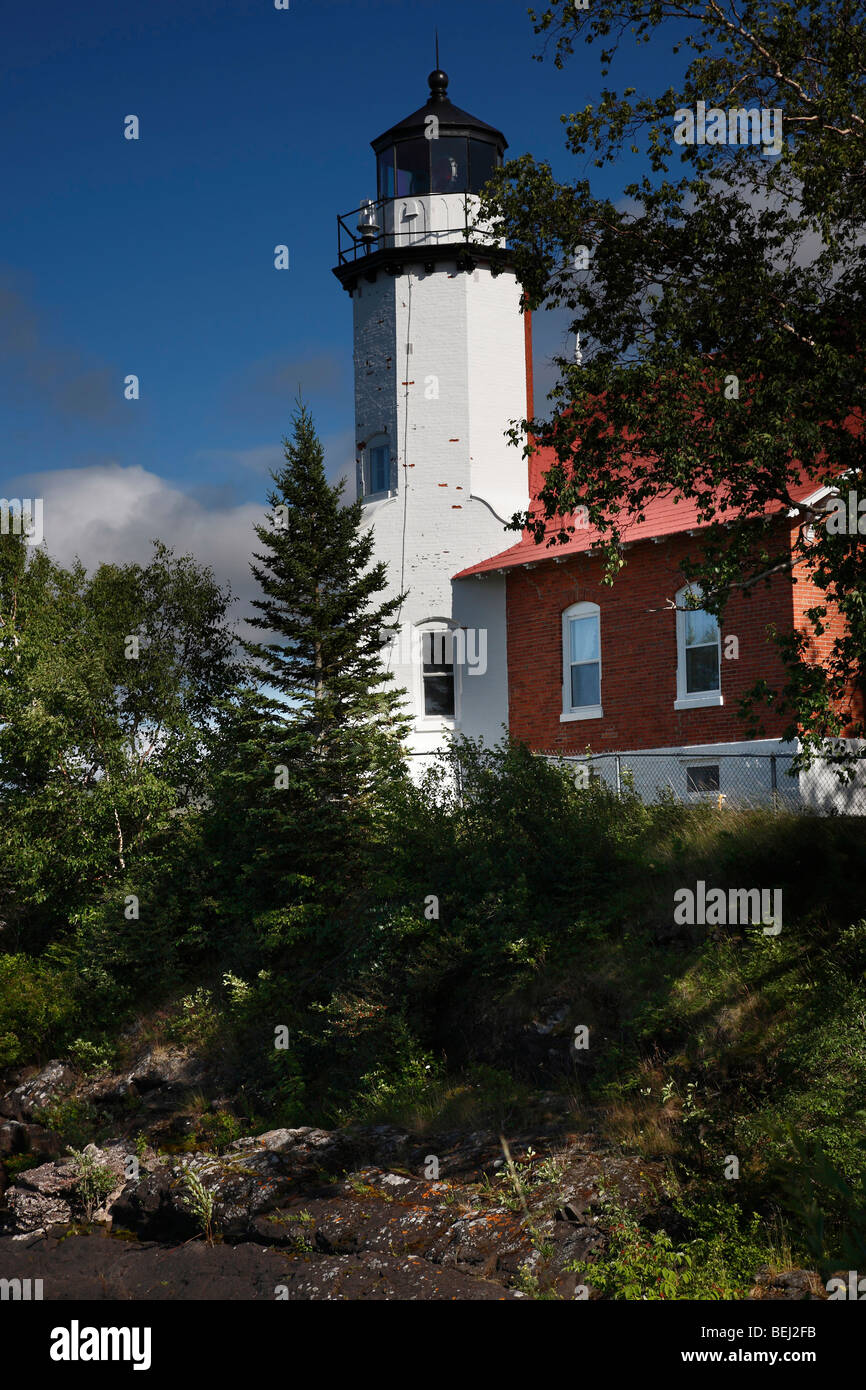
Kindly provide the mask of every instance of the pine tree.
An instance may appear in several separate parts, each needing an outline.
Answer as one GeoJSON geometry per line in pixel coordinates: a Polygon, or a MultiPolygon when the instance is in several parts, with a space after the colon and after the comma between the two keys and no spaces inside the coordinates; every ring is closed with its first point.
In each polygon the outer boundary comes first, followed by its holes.
{"type": "Polygon", "coordinates": [[[297,850],[296,868],[333,879],[336,860],[352,864],[375,813],[377,796],[388,782],[405,775],[402,741],[409,725],[382,661],[382,645],[399,612],[401,596],[377,602],[388,581],[385,563],[372,563],[373,533],[363,527],[362,503],[343,504],[344,482],[331,486],[326,479],[323,450],[308,409],[299,401],[290,438],[284,441],[286,464],[274,473],[265,522],[254,527],[263,551],[254,553],[252,571],[264,596],[252,601],[257,613],[249,623],[268,634],[267,640],[246,643],[257,688],[258,741],[273,781],[280,778],[293,825],[286,831],[297,850]]]}

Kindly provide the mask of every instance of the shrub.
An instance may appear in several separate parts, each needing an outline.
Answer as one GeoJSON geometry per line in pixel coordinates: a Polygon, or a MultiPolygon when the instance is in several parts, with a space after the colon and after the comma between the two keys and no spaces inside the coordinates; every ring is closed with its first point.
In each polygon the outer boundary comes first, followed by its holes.
{"type": "Polygon", "coordinates": [[[97,1111],[89,1102],[73,1098],[54,1100],[35,1116],[38,1122],[57,1133],[62,1142],[70,1147],[83,1146],[93,1139],[98,1121],[97,1111]]]}
{"type": "Polygon", "coordinates": [[[86,1218],[89,1223],[94,1214],[118,1183],[117,1175],[107,1166],[98,1164],[93,1153],[86,1149],[79,1151],[71,1148],[67,1150],[75,1165],[78,1185],[77,1194],[84,1208],[86,1218]]]}
{"type": "Polygon", "coordinates": [[[718,1203],[713,1209],[709,1232],[677,1245],[665,1230],[648,1231],[610,1195],[605,1201],[603,1223],[606,1236],[605,1252],[586,1262],[576,1262],[568,1267],[608,1298],[626,1300],[727,1300],[745,1297],[758,1266],[767,1261],[769,1250],[758,1243],[759,1216],[744,1219],[737,1211],[718,1203]]]}
{"type": "Polygon", "coordinates": [[[20,953],[0,955],[0,1068],[35,1059],[43,1059],[60,1049],[75,1021],[76,1011],[74,980],[70,972],[45,960],[20,953]]]}

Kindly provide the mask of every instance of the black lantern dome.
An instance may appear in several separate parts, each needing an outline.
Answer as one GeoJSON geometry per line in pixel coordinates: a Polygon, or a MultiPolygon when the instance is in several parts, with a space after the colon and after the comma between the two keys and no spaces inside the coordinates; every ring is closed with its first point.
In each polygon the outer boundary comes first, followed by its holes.
{"type": "Polygon", "coordinates": [[[502,132],[455,106],[447,97],[448,75],[438,68],[429,74],[430,95],[426,104],[371,142],[377,157],[378,199],[442,193],[479,193],[495,168],[500,165],[507,142],[502,132]]]}

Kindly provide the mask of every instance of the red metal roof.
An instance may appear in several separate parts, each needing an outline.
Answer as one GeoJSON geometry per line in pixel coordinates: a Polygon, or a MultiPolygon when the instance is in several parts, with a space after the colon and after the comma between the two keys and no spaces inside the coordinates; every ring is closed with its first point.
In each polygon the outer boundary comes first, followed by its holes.
{"type": "MultiPolygon", "coordinates": [[[[586,525],[577,528],[564,544],[556,542],[555,537],[562,528],[562,522],[553,520],[548,525],[547,534],[550,538],[538,544],[532,535],[524,532],[523,538],[509,548],[462,570],[452,577],[456,579],[505,570],[523,565],[549,562],[588,551],[602,539],[597,528],[586,525]]],[[[695,501],[666,496],[651,499],[640,514],[623,521],[620,528],[624,542],[628,544],[660,538],[706,527],[713,523],[699,518],[695,501]]],[[[817,491],[821,485],[805,477],[798,486],[790,489],[791,499],[801,501],[817,491]]],[[[726,514],[731,520],[735,520],[736,512],[732,510],[726,514]]],[[[772,512],[783,510],[779,505],[768,509],[772,512]]]]}

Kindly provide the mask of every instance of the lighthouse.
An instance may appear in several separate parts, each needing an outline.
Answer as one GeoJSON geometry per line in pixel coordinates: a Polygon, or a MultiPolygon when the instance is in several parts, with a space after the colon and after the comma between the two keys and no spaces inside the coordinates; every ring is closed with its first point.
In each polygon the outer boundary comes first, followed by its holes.
{"type": "Polygon", "coordinates": [[[528,314],[521,314],[521,290],[509,251],[479,219],[479,194],[508,147],[503,133],[451,103],[447,75],[438,68],[430,74],[428,102],[371,142],[376,158],[376,195],[338,218],[338,262],[333,272],[353,301],[356,487],[374,535],[375,559],[387,562],[390,594],[405,593],[398,625],[384,659],[397,688],[405,689],[413,727],[408,746],[421,765],[459,730],[499,737],[507,717],[504,607],[485,585],[475,604],[470,585],[451,582],[457,572],[517,540],[506,524],[528,505],[527,461],[506,436],[510,423],[530,414],[531,350],[528,314]]]}

